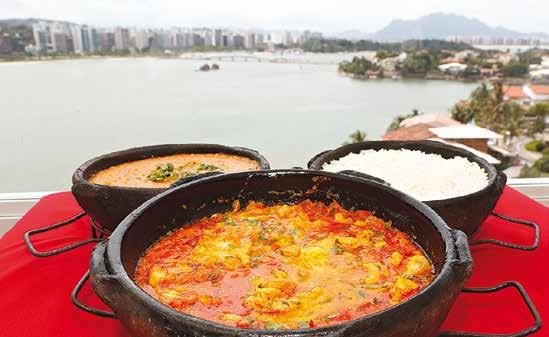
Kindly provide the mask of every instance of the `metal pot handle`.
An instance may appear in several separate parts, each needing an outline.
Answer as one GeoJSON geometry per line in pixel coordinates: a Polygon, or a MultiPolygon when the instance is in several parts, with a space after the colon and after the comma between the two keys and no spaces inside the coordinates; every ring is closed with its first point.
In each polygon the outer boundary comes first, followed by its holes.
{"type": "Polygon", "coordinates": [[[535,233],[535,237],[534,242],[530,245],[521,245],[515,244],[493,239],[470,240],[470,245],[489,244],[497,245],[509,248],[528,251],[533,251],[539,247],[540,239],[540,229],[538,224],[534,222],[510,217],[494,212],[492,212],[491,215],[510,222],[522,225],[525,225],[534,228],[535,233]]]}
{"type": "Polygon", "coordinates": [[[47,251],[38,251],[34,246],[31,240],[31,236],[36,234],[45,232],[59,228],[75,222],[86,215],[87,213],[84,211],[66,220],[41,228],[28,231],[24,233],[24,241],[31,254],[37,257],[44,257],[56,255],[79,247],[90,243],[103,241],[102,234],[96,235],[96,231],[103,233],[105,232],[97,226],[90,217],[90,222],[92,226],[92,238],[73,243],[66,246],[47,251]]]}
{"type": "Polygon", "coordinates": [[[509,334],[501,334],[479,333],[469,332],[447,331],[440,332],[437,336],[440,337],[522,337],[530,335],[539,330],[542,325],[542,320],[538,311],[522,285],[515,281],[508,281],[493,287],[483,288],[465,288],[461,291],[468,293],[489,293],[496,292],[505,288],[512,287],[516,288],[527,306],[535,322],[533,325],[523,330],[509,334]]]}
{"type": "Polygon", "coordinates": [[[115,313],[93,308],[81,302],[78,298],[78,296],[85,282],[89,279],[90,271],[88,270],[79,281],[73,290],[71,294],[71,300],[74,305],[80,309],[97,316],[116,319],[115,313]]]}
{"type": "Polygon", "coordinates": [[[326,150],[317,154],[310,159],[307,164],[307,168],[311,168],[313,162],[321,156],[327,153],[333,151],[331,150],[326,150]]]}
{"type": "Polygon", "coordinates": [[[343,170],[336,173],[350,176],[357,177],[367,180],[374,181],[390,187],[390,183],[389,183],[382,179],[368,174],[352,170],[343,170]]]}
{"type": "MultiPolygon", "coordinates": [[[[113,277],[108,271],[105,264],[105,255],[106,245],[108,241],[106,240],[98,244],[92,254],[91,261],[91,267],[94,271],[94,276],[96,280],[99,280],[99,284],[107,283],[112,281],[113,277]]],[[[97,316],[116,319],[115,313],[93,308],[81,302],[78,298],[78,296],[84,284],[90,278],[90,270],[88,270],[82,277],[76,285],[71,294],[71,301],[76,307],[89,313],[97,316]]],[[[111,290],[111,294],[116,296],[116,291],[111,290]]]]}

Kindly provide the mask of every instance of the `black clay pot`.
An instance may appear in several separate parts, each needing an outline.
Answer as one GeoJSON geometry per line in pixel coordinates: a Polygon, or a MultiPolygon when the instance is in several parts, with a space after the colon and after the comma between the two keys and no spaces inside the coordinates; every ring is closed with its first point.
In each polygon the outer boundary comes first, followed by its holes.
{"type": "Polygon", "coordinates": [[[114,230],[119,223],[132,211],[148,199],[162,192],[167,189],[121,187],[100,185],[92,183],[88,180],[94,173],[117,164],[154,157],[183,153],[223,153],[242,156],[255,160],[259,165],[260,169],[270,169],[269,162],[255,150],[239,147],[232,147],[214,144],[167,144],[134,148],[102,155],[86,162],[75,171],[72,178],[72,192],[80,205],[100,226],[109,230],[114,230]]]}
{"type": "Polygon", "coordinates": [[[401,149],[418,150],[426,153],[437,154],[447,159],[458,156],[467,158],[469,161],[477,163],[488,175],[488,185],[482,190],[463,196],[440,200],[423,201],[439,214],[450,227],[461,230],[469,236],[473,235],[492,211],[506,184],[506,176],[502,172],[498,172],[493,166],[483,159],[466,150],[439,142],[433,141],[368,141],[343,146],[333,150],[329,150],[318,154],[309,161],[308,168],[315,170],[321,170],[324,164],[340,158],[352,153],[358,153],[363,150],[374,150],[389,149],[396,150],[401,149]]]}
{"type": "Polygon", "coordinates": [[[146,202],[123,220],[107,241],[98,245],[92,255],[90,272],[93,289],[111,309],[133,337],[204,336],[216,337],[273,336],[312,337],[328,336],[349,337],[367,336],[398,337],[430,337],[435,335],[471,272],[472,262],[466,235],[460,231],[450,229],[438,215],[424,204],[402,193],[382,184],[359,177],[319,171],[297,170],[275,170],[235,173],[196,178],[168,190],[146,202]],[[269,204],[298,202],[307,199],[329,202],[334,199],[347,208],[371,210],[383,219],[392,221],[394,225],[411,236],[422,247],[433,263],[436,273],[433,282],[419,293],[406,301],[380,312],[338,325],[320,328],[276,331],[239,329],[204,320],[178,312],[156,300],[138,287],[132,280],[137,263],[147,248],[169,231],[202,217],[232,209],[232,201],[239,200],[244,206],[249,200],[261,201],[269,204]]]}

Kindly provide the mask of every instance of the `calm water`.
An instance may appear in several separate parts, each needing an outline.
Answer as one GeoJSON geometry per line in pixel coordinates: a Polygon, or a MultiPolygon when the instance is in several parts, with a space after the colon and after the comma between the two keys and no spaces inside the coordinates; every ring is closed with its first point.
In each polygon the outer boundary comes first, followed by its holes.
{"type": "Polygon", "coordinates": [[[321,150],[337,147],[356,129],[363,129],[371,139],[379,138],[394,116],[415,109],[425,112],[445,112],[459,99],[466,98],[476,85],[456,82],[409,80],[358,81],[339,76],[334,65],[306,65],[263,63],[221,63],[222,71],[205,73],[195,71],[204,62],[177,60],[135,59],[131,60],[101,59],[25,64],[0,64],[0,147],[3,158],[0,162],[0,192],[40,191],[68,189],[73,169],[86,160],[104,153],[135,146],[152,144],[204,142],[243,146],[257,149],[269,159],[274,167],[305,166],[308,159],[321,150]]]}

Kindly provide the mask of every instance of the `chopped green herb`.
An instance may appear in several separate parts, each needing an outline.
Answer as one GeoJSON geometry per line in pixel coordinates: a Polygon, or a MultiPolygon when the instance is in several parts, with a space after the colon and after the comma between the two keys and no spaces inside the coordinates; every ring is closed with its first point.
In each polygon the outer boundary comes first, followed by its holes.
{"type": "Polygon", "coordinates": [[[174,167],[172,163],[167,163],[162,165],[158,165],[153,171],[151,171],[147,177],[150,180],[156,182],[162,182],[168,180],[174,180],[178,178],[179,176],[180,175],[174,172],[174,167]]]}
{"type": "Polygon", "coordinates": [[[365,298],[365,293],[361,290],[359,290],[358,293],[360,297],[365,298]]]}
{"type": "Polygon", "coordinates": [[[212,171],[219,170],[219,167],[218,167],[214,165],[205,163],[201,163],[198,168],[197,171],[212,171]]]}

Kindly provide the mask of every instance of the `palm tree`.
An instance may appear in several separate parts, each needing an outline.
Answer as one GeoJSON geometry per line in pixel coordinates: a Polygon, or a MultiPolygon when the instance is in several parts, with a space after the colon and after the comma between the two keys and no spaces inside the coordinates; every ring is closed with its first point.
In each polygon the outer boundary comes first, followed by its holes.
{"type": "Polygon", "coordinates": [[[354,132],[349,136],[350,142],[345,142],[344,145],[362,142],[366,140],[367,134],[364,132],[360,130],[357,130],[354,132]]]}

